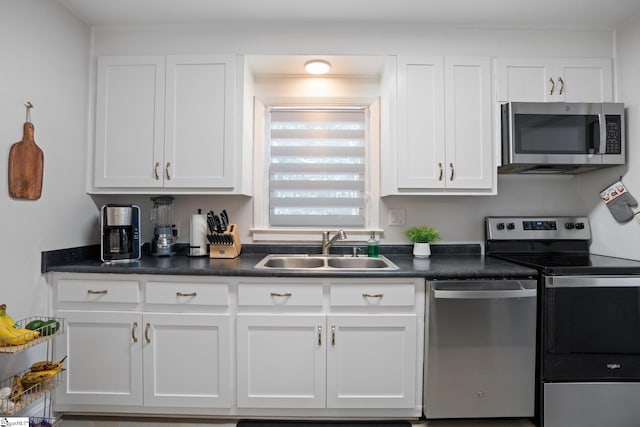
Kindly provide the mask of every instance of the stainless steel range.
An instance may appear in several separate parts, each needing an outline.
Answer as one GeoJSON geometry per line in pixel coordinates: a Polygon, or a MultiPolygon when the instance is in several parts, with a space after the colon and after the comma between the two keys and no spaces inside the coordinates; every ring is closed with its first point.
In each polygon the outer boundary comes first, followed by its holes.
{"type": "Polygon", "coordinates": [[[536,268],[540,274],[538,282],[538,373],[538,417],[540,424],[549,427],[594,426],[623,427],[640,425],[640,261],[590,254],[591,231],[588,219],[584,217],[487,217],[485,221],[486,235],[485,248],[488,255],[536,268]]]}

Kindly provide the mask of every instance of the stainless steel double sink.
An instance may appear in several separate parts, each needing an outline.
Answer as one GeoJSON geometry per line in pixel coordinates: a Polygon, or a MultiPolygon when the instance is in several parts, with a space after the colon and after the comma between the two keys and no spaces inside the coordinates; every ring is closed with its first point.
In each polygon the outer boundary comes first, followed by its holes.
{"type": "Polygon", "coordinates": [[[259,269],[310,270],[308,271],[328,270],[396,270],[399,268],[395,264],[383,256],[372,258],[359,256],[323,255],[295,254],[293,255],[272,254],[265,257],[254,266],[259,269]]]}

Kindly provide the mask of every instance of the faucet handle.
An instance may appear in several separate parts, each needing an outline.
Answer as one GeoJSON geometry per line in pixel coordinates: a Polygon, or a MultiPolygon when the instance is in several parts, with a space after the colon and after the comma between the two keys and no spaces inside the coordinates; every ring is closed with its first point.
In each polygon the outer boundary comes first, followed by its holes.
{"type": "Polygon", "coordinates": [[[361,248],[356,246],[355,245],[352,249],[352,255],[353,257],[357,257],[359,252],[361,251],[361,248]]]}

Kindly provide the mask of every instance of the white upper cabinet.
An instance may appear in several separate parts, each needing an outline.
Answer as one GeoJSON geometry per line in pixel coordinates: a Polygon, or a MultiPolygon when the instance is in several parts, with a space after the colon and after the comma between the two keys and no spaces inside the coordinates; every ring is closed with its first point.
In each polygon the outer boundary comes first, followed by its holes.
{"type": "Polygon", "coordinates": [[[96,133],[94,183],[95,192],[144,192],[151,189],[155,192],[163,188],[176,192],[185,191],[204,193],[242,193],[242,142],[234,143],[242,137],[236,122],[236,109],[242,102],[241,79],[237,77],[236,55],[180,55],[176,56],[110,56],[98,58],[96,110],[96,133]]]}
{"type": "Polygon", "coordinates": [[[613,102],[612,67],[611,59],[589,58],[585,59],[577,58],[496,58],[494,63],[496,80],[496,101],[501,102],[516,101],[529,102],[613,102]]]}
{"type": "Polygon", "coordinates": [[[388,152],[390,163],[383,168],[383,193],[387,194],[487,194],[493,190],[495,178],[491,138],[491,92],[490,61],[488,57],[449,57],[399,56],[397,68],[397,138],[390,137],[388,152]]]}

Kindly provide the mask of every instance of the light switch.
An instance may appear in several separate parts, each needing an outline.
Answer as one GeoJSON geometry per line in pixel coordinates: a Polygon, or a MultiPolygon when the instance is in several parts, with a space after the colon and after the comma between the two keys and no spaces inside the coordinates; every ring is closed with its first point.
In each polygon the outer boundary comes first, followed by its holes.
{"type": "Polygon", "coordinates": [[[391,208],[388,213],[388,225],[393,226],[406,226],[406,210],[398,208],[391,208]]]}

